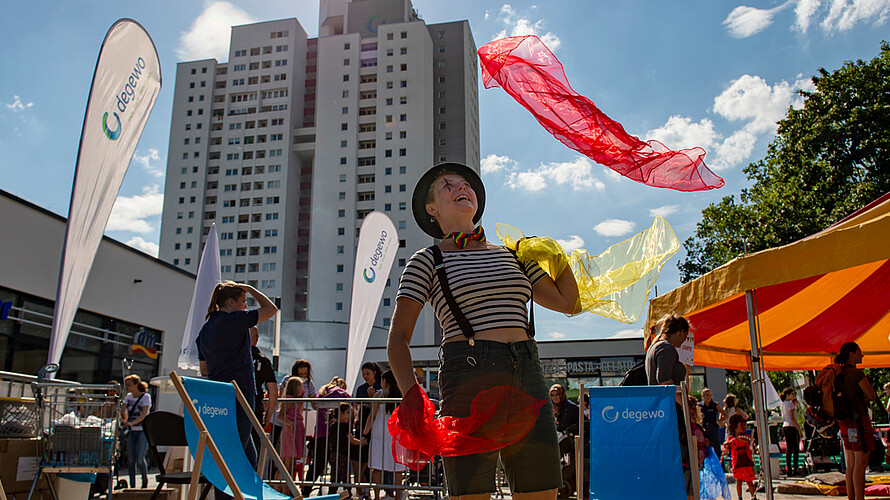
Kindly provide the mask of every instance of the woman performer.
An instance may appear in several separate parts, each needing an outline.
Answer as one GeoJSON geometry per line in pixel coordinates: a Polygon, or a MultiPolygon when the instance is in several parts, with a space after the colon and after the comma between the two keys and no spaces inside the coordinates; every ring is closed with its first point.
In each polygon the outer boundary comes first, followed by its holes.
{"type": "MultiPolygon", "coordinates": [[[[580,312],[578,289],[572,271],[567,267],[553,280],[535,263],[520,263],[509,249],[486,242],[482,226],[476,227],[484,209],[484,187],[477,173],[464,165],[448,163],[434,166],[421,177],[414,189],[412,203],[415,220],[424,232],[435,238],[445,238],[438,245],[418,251],[409,260],[401,279],[387,347],[391,368],[406,397],[399,409],[399,426],[410,431],[422,417],[420,390],[416,383],[409,346],[423,303],[430,302],[444,331],[440,372],[441,415],[457,417],[470,417],[472,400],[481,392],[499,386],[506,386],[540,402],[531,430],[522,439],[499,450],[444,458],[446,481],[449,497],[486,500],[495,489],[495,473],[500,455],[514,498],[526,500],[554,499],[562,483],[554,413],[538,356],[538,348],[529,333],[526,304],[530,298],[542,306],[563,313],[580,312]],[[445,297],[434,262],[436,249],[441,253],[445,276],[453,301],[445,297]],[[448,302],[453,302],[458,310],[457,315],[448,302]]],[[[487,430],[511,418],[502,411],[488,420],[487,430]]]]}

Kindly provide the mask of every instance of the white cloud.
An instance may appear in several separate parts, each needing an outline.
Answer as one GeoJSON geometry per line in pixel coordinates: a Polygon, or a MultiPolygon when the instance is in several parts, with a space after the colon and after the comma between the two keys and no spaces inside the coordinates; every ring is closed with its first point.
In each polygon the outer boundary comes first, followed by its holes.
{"type": "Polygon", "coordinates": [[[566,338],[566,334],[560,332],[554,331],[552,331],[548,333],[548,338],[557,340],[566,338]]]}
{"type": "MultiPolygon", "coordinates": [[[[512,36],[537,35],[545,45],[553,52],[557,51],[561,45],[561,41],[558,36],[549,31],[545,32],[545,23],[543,19],[532,21],[527,17],[518,14],[510,4],[503,4],[496,19],[506,27],[496,34],[494,38],[497,39],[512,36]]],[[[487,11],[484,18],[488,20],[493,16],[487,11]]],[[[532,6],[532,10],[536,10],[535,6],[532,6]]]]}
{"type": "Polygon", "coordinates": [[[643,335],[641,329],[624,329],[618,331],[607,337],[607,339],[628,338],[638,338],[642,339],[643,335]]]}
{"type": "Polygon", "coordinates": [[[777,121],[783,119],[789,106],[796,101],[801,100],[800,96],[795,94],[795,90],[790,83],[782,81],[770,86],[763,78],[746,74],[735,80],[719,95],[714,99],[714,111],[723,117],[731,121],[744,120],[750,120],[746,127],[751,133],[775,132],[777,125],[777,121]]]}
{"type": "Polygon", "coordinates": [[[667,217],[673,214],[678,212],[680,209],[680,205],[666,205],[649,210],[649,217],[656,217],[660,216],[663,217],[667,217]]]}
{"type": "Polygon", "coordinates": [[[719,171],[738,166],[749,158],[759,137],[764,135],[773,136],[777,128],[777,121],[783,119],[789,106],[799,108],[803,103],[803,98],[796,93],[798,89],[813,90],[814,86],[810,79],[800,78],[791,84],[783,80],[771,86],[760,76],[744,75],[734,81],[714,99],[713,111],[726,120],[745,123],[727,137],[717,132],[711,119],[705,117],[696,123],[691,118],[674,115],[669,118],[665,125],[648,132],[646,137],[658,140],[670,148],[677,149],[700,146],[710,153],[705,162],[713,169],[719,171]]]}
{"type": "Polygon", "coordinates": [[[870,23],[875,26],[883,25],[890,15],[890,0],[830,0],[828,15],[822,21],[821,26],[826,32],[845,31],[852,29],[859,21],[870,23]]]}
{"type": "Polygon", "coordinates": [[[739,6],[732,10],[723,22],[730,35],[735,38],[744,38],[749,37],[763,30],[772,24],[774,15],[792,4],[791,0],[777,7],[770,9],[759,9],[747,6],[739,6]]]}
{"type": "Polygon", "coordinates": [[[105,231],[125,231],[144,234],[152,232],[155,228],[147,219],[158,216],[162,213],[163,201],[163,193],[160,193],[157,185],[144,187],[142,194],[129,197],[118,196],[116,200],[105,231]]]}
{"type": "Polygon", "coordinates": [[[151,164],[154,161],[160,161],[159,151],[155,148],[149,148],[145,154],[140,155],[138,151],[133,155],[133,161],[141,166],[150,174],[159,178],[164,176],[164,169],[160,166],[151,164]]]}
{"type": "Polygon", "coordinates": [[[159,247],[157,243],[145,240],[141,237],[135,236],[125,243],[127,245],[140,250],[154,257],[157,257],[159,252],[159,247]]]}
{"type": "Polygon", "coordinates": [[[806,33],[809,27],[812,18],[820,6],[821,0],[798,0],[798,4],[795,8],[795,15],[796,21],[794,27],[801,32],[806,33]]]}
{"type": "Polygon", "coordinates": [[[514,170],[517,162],[506,156],[499,156],[495,154],[490,154],[481,160],[481,170],[482,174],[490,174],[505,170],[514,170]]]}
{"type": "Polygon", "coordinates": [[[194,60],[215,58],[219,61],[224,61],[228,59],[231,26],[253,23],[253,18],[246,12],[225,1],[207,2],[205,9],[194,21],[188,31],[181,33],[179,45],[176,49],[176,53],[180,60],[194,60]]]}
{"type": "Polygon", "coordinates": [[[573,189],[577,191],[594,189],[601,191],[605,189],[605,184],[593,175],[594,163],[586,157],[578,157],[570,162],[560,162],[541,164],[537,169],[523,172],[511,171],[507,180],[507,186],[513,189],[521,189],[529,191],[540,191],[546,188],[550,182],[560,185],[571,185],[573,189]]]}
{"type": "Polygon", "coordinates": [[[630,233],[635,229],[635,222],[618,219],[608,219],[594,226],[593,230],[602,236],[609,237],[619,237],[630,233]]]}
{"type": "Polygon", "coordinates": [[[576,249],[583,248],[584,244],[584,240],[577,235],[571,235],[568,240],[556,239],[555,241],[560,244],[565,251],[569,253],[576,249]]]}
{"type": "Polygon", "coordinates": [[[5,103],[6,107],[14,112],[20,112],[31,107],[35,104],[32,102],[23,103],[19,95],[14,95],[13,98],[14,98],[12,103],[5,103]]]}

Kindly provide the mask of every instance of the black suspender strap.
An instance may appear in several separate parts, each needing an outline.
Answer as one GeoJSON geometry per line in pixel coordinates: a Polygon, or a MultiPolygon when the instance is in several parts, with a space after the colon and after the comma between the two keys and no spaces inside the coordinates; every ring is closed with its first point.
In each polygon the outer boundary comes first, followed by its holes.
{"type": "Polygon", "coordinates": [[[434,267],[437,274],[444,297],[454,317],[461,329],[463,333],[469,340],[471,346],[476,345],[473,338],[475,334],[470,324],[458,306],[451,292],[445,271],[443,258],[441,249],[436,245],[429,247],[433,254],[434,262],[434,267]]]}

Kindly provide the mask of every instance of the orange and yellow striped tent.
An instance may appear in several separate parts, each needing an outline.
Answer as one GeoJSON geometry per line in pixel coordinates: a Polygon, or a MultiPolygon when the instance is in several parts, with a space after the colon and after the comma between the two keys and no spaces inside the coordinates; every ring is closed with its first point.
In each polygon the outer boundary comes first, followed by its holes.
{"type": "Polygon", "coordinates": [[[890,197],[888,193],[840,222],[817,234],[784,246],[742,256],[700,277],[650,301],[647,326],[651,327],[666,313],[679,313],[689,320],[695,341],[694,361],[695,365],[750,370],[751,349],[746,292],[752,291],[755,317],[759,323],[762,367],[767,370],[812,370],[824,367],[842,344],[849,341],[856,341],[865,353],[860,367],[890,367],[890,197]]]}

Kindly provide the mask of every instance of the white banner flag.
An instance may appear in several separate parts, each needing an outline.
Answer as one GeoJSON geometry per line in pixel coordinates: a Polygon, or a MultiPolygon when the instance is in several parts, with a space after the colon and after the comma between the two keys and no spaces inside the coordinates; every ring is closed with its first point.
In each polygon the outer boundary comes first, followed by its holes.
{"type": "Polygon", "coordinates": [[[178,368],[199,371],[199,364],[196,339],[205,320],[213,291],[217,284],[221,282],[221,271],[218,238],[214,223],[210,229],[199,265],[189,313],[183,335],[178,363],[178,368]]]}
{"type": "Polygon", "coordinates": [[[360,236],[356,252],[348,334],[346,373],[345,381],[351,388],[357,381],[361,365],[388,276],[393,264],[398,247],[398,236],[396,228],[388,216],[375,210],[366,216],[360,230],[360,236]]]}
{"type": "Polygon", "coordinates": [[[60,359],[92,264],[121,184],[161,86],[160,64],[154,44],[143,27],[131,19],[121,19],[110,28],[103,42],[94,75],[85,115],[70,204],[48,355],[48,363],[57,363],[60,359]]]}

